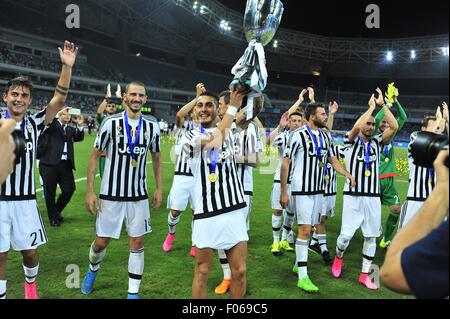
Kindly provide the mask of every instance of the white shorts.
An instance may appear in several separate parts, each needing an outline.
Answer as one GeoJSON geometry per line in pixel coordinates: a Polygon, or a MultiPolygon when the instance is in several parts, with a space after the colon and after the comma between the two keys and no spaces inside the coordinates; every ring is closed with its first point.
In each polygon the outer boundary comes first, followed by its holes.
{"type": "Polygon", "coordinates": [[[402,207],[398,228],[399,230],[403,228],[408,224],[410,223],[412,219],[413,219],[423,206],[425,202],[419,201],[407,200],[402,207]]]}
{"type": "Polygon", "coordinates": [[[247,229],[248,232],[250,229],[250,217],[252,210],[252,196],[250,195],[244,195],[244,199],[247,205],[247,207],[243,208],[243,209],[245,213],[247,229]]]}
{"type": "Polygon", "coordinates": [[[39,213],[36,200],[31,200],[27,201],[0,201],[0,253],[5,253],[9,251],[11,247],[16,251],[33,250],[46,243],[47,243],[47,237],[41,217],[39,213]]]}
{"type": "Polygon", "coordinates": [[[175,175],[173,180],[172,187],[168,196],[167,205],[167,209],[182,212],[186,210],[188,204],[190,201],[192,209],[193,197],[193,192],[195,191],[194,178],[193,176],[187,176],[175,175]]]}
{"type": "MultiPolygon", "coordinates": [[[[281,191],[281,184],[279,183],[274,183],[273,186],[271,197],[271,206],[272,210],[283,211],[283,209],[280,203],[281,191]]],[[[287,185],[288,189],[287,189],[289,196],[289,203],[291,203],[292,195],[291,197],[290,185],[287,185]]],[[[290,210],[289,207],[288,210],[290,210]]]]}
{"type": "Polygon", "coordinates": [[[127,231],[129,236],[135,238],[144,236],[144,235],[152,232],[152,229],[150,216],[149,201],[145,200],[134,202],[117,202],[115,201],[99,200],[100,210],[97,215],[96,226],[96,232],[98,237],[119,239],[121,232],[123,223],[125,222],[127,231]]]}
{"type": "Polygon", "coordinates": [[[316,195],[295,195],[290,197],[291,204],[289,207],[293,213],[295,213],[297,217],[297,225],[315,225],[320,224],[320,218],[323,208],[323,194],[318,194],[316,195]]]}
{"type": "Polygon", "coordinates": [[[381,199],[377,197],[354,196],[344,195],[343,200],[343,209],[341,234],[349,237],[353,237],[356,231],[361,228],[364,237],[374,237],[376,238],[380,236],[382,232],[381,209],[381,199]]]}
{"type": "Polygon", "coordinates": [[[249,239],[246,224],[246,218],[244,209],[222,214],[214,217],[196,220],[194,220],[194,225],[192,235],[192,241],[195,246],[200,249],[204,249],[206,248],[228,250],[232,248],[241,242],[247,242],[249,239]]]}
{"type": "Polygon", "coordinates": [[[324,204],[323,209],[321,215],[322,216],[330,217],[334,217],[335,213],[336,199],[336,195],[332,195],[334,196],[324,196],[324,204]]]}
{"type": "Polygon", "coordinates": [[[273,186],[271,197],[271,206],[272,210],[282,211],[283,209],[280,203],[281,191],[281,184],[279,183],[274,183],[273,186]]]}

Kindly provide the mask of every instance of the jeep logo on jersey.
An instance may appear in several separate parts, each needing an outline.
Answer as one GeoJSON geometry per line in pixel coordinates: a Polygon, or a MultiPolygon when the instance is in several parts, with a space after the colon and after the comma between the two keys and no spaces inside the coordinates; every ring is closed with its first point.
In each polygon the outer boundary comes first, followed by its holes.
{"type": "Polygon", "coordinates": [[[31,141],[27,141],[25,144],[25,152],[28,153],[33,151],[33,143],[31,141]]]}
{"type": "MultiPolygon", "coordinates": [[[[357,158],[357,161],[360,162],[364,162],[365,164],[365,158],[364,151],[361,155],[361,152],[357,158]]],[[[371,155],[369,159],[369,162],[372,163],[377,161],[377,156],[375,155],[371,155]]]]}
{"type": "MultiPolygon", "coordinates": [[[[316,151],[314,145],[311,149],[310,147],[309,150],[308,155],[311,157],[315,157],[316,155],[316,151]]],[[[326,149],[322,149],[321,151],[321,155],[322,159],[326,158],[328,153],[328,150],[326,149]]]]}
{"type": "MultiPolygon", "coordinates": [[[[138,156],[143,155],[145,155],[147,151],[146,147],[142,146],[136,146],[133,151],[134,154],[138,156]]],[[[127,154],[131,154],[130,150],[128,145],[123,145],[123,147],[118,149],[119,154],[123,155],[127,154]]]]}

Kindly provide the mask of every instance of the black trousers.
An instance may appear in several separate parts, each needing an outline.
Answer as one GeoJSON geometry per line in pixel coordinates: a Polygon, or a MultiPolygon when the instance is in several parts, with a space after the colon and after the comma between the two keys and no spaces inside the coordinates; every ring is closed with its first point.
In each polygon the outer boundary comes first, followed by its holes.
{"type": "Polygon", "coordinates": [[[47,210],[49,219],[52,220],[56,219],[62,212],[70,201],[76,189],[73,172],[70,162],[66,161],[62,161],[56,166],[48,166],[41,163],[39,167],[41,176],[44,183],[44,191],[47,210]],[[56,201],[55,201],[57,185],[59,185],[62,192],[56,201]]]}

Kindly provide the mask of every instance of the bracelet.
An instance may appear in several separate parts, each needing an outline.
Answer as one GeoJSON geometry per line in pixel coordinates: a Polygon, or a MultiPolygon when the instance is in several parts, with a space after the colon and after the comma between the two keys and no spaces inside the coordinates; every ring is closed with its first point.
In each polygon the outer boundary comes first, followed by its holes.
{"type": "Polygon", "coordinates": [[[238,110],[238,108],[233,106],[229,106],[226,113],[231,116],[233,117],[237,117],[236,116],[238,110]]]}

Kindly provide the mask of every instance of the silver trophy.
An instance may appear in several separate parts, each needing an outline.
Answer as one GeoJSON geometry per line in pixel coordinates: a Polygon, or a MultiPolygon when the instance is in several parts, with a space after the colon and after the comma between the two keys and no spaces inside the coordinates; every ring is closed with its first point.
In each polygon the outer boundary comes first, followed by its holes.
{"type": "Polygon", "coordinates": [[[284,10],[283,3],[279,0],[247,0],[246,10],[244,20],[244,27],[246,38],[249,44],[244,54],[233,68],[232,71],[234,78],[230,86],[232,90],[237,88],[239,90],[250,91],[247,107],[247,118],[251,118],[253,115],[252,109],[253,101],[252,97],[261,96],[267,84],[267,79],[268,75],[266,65],[264,47],[270,43],[275,35],[281,21],[284,10]]]}

